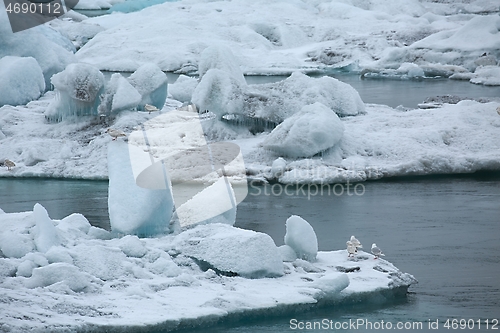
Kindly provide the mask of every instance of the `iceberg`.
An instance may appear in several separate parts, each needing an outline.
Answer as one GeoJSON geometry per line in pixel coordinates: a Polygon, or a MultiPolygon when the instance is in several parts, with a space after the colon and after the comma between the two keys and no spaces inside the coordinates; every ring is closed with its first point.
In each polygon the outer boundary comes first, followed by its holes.
{"type": "Polygon", "coordinates": [[[234,79],[243,84],[246,83],[243,73],[239,65],[230,48],[224,45],[215,45],[207,47],[201,54],[198,68],[198,72],[200,79],[211,69],[217,69],[227,73],[234,79]]]}
{"type": "MultiPolygon", "coordinates": [[[[37,62],[43,73],[45,85],[45,89],[50,89],[51,85],[50,78],[55,74],[63,70],[69,64],[76,60],[72,51],[68,50],[68,45],[72,45],[70,41],[59,33],[51,29],[44,26],[39,26],[26,30],[13,33],[6,13],[3,9],[0,13],[0,59],[7,56],[30,57],[34,58],[37,62]]],[[[6,80],[3,75],[0,80],[6,80]]],[[[25,69],[22,73],[26,73],[25,69]]],[[[39,82],[37,77],[36,82],[39,82]]]]}
{"type": "MultiPolygon", "coordinates": [[[[33,332],[90,330],[96,332],[104,332],[115,329],[125,332],[132,332],[140,329],[167,332],[189,327],[206,327],[236,316],[283,315],[296,312],[298,308],[333,304],[338,305],[359,303],[359,299],[376,298],[379,304],[393,297],[404,297],[409,286],[417,281],[411,275],[400,271],[384,259],[372,260],[372,255],[360,251],[356,264],[360,269],[354,273],[346,273],[344,268],[352,265],[344,251],[318,252],[314,263],[291,258],[292,262],[283,262],[278,249],[271,238],[264,234],[221,224],[196,226],[177,235],[167,235],[156,238],[141,238],[115,235],[111,240],[93,237],[88,223],[82,215],[74,215],[61,220],[47,220],[60,236],[60,246],[54,246],[47,252],[40,252],[36,249],[20,258],[3,253],[0,259],[0,286],[3,296],[9,302],[0,302],[0,314],[2,318],[2,329],[17,332],[33,332]],[[79,221],[74,227],[69,220],[79,221]]],[[[5,238],[7,232],[23,234],[34,242],[35,217],[33,212],[0,214],[0,243],[5,238]]]]}
{"type": "Polygon", "coordinates": [[[0,107],[7,104],[14,105],[18,105],[25,104],[40,97],[45,92],[45,83],[43,73],[37,61],[32,57],[24,57],[6,56],[0,59],[0,107]]]}
{"type": "Polygon", "coordinates": [[[263,124],[280,123],[299,112],[304,107],[310,104],[321,103],[340,116],[353,116],[365,113],[365,106],[357,91],[349,85],[330,77],[313,78],[301,73],[296,72],[286,79],[280,82],[256,85],[248,85],[235,78],[232,74],[220,69],[212,68],[207,71],[194,91],[192,97],[193,103],[197,105],[199,110],[208,111],[216,115],[219,120],[231,117],[243,117],[249,127],[260,121],[263,124]]]}
{"type": "Polygon", "coordinates": [[[191,102],[193,93],[196,88],[198,84],[198,79],[193,77],[186,76],[181,74],[173,84],[170,84],[168,89],[170,94],[172,98],[183,103],[187,102],[191,102]]]}
{"type": "Polygon", "coordinates": [[[200,262],[200,267],[203,266],[206,270],[211,269],[223,275],[232,276],[241,276],[247,278],[279,277],[283,275],[283,263],[277,248],[270,236],[266,234],[236,228],[223,224],[211,224],[198,227],[182,233],[175,238],[174,245],[176,250],[200,262]]]}
{"type": "Polygon", "coordinates": [[[128,79],[129,83],[141,94],[141,100],[137,108],[138,110],[143,111],[146,104],[149,104],[154,106],[161,110],[164,106],[167,95],[168,80],[166,74],[162,72],[160,68],[156,65],[151,63],[146,63],[137,69],[128,79]]]}
{"type": "MultiPolygon", "coordinates": [[[[340,119],[331,109],[320,103],[315,103],[303,107],[299,112],[288,118],[276,127],[262,143],[264,148],[269,149],[283,156],[291,157],[295,158],[300,157],[310,157],[334,146],[341,140],[344,132],[344,127],[340,119]]],[[[273,164],[274,174],[277,174],[276,166],[274,160],[273,164]]]]}
{"type": "Polygon", "coordinates": [[[113,142],[109,144],[108,151],[109,190],[108,205],[111,228],[113,232],[125,234],[133,234],[144,236],[160,234],[164,234],[170,232],[170,222],[173,210],[173,201],[169,179],[156,179],[156,181],[163,181],[164,188],[160,189],[151,189],[140,187],[136,184],[131,163],[131,159],[128,144],[120,142],[113,142]]]}
{"type": "Polygon", "coordinates": [[[138,91],[130,84],[128,80],[118,73],[116,73],[111,76],[110,80],[107,84],[105,91],[101,97],[101,101],[98,108],[99,114],[110,115],[126,110],[135,109],[141,101],[142,97],[138,91]]]}
{"type": "Polygon", "coordinates": [[[240,148],[236,144],[227,142],[209,142],[206,137],[200,116],[191,105],[161,114],[142,124],[140,130],[133,131],[129,136],[128,142],[130,161],[133,176],[132,180],[139,187],[150,190],[161,190],[168,189],[171,193],[175,208],[174,222],[178,222],[181,228],[186,228],[197,224],[214,223],[221,223],[234,224],[236,213],[236,205],[245,198],[248,190],[246,181],[245,168],[240,148]]]}
{"type": "Polygon", "coordinates": [[[96,68],[88,64],[76,63],[70,65],[63,71],[53,76],[51,81],[55,88],[57,94],[56,99],[52,101],[45,114],[46,119],[50,122],[58,122],[70,118],[94,115],[98,115],[98,107],[100,103],[100,96],[104,90],[104,75],[96,68]]]}

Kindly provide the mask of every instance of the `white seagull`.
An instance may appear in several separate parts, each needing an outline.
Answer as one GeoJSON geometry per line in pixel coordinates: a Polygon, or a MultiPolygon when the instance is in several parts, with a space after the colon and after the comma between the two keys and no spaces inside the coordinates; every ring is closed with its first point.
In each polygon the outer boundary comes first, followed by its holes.
{"type": "Polygon", "coordinates": [[[357,248],[363,248],[363,247],[359,240],[354,237],[356,236],[352,235],[350,239],[350,243],[351,241],[353,245],[357,248]]]}
{"type": "Polygon", "coordinates": [[[380,248],[374,243],[373,242],[371,250],[372,254],[376,257],[373,259],[377,259],[381,256],[385,256],[382,252],[380,248]]]}
{"type": "Polygon", "coordinates": [[[145,110],[146,111],[150,113],[152,112],[159,111],[159,110],[156,106],[148,104],[145,104],[144,108],[145,110]]]}
{"type": "Polygon", "coordinates": [[[110,128],[104,133],[108,133],[112,138],[113,136],[113,141],[117,139],[119,137],[125,137],[126,135],[126,134],[120,131],[115,129],[110,128]]]}
{"type": "Polygon", "coordinates": [[[348,257],[354,257],[357,252],[357,248],[356,247],[351,241],[347,241],[346,243],[347,247],[348,257]]]}
{"type": "Polygon", "coordinates": [[[8,159],[5,159],[4,161],[4,165],[6,166],[9,171],[14,167],[16,166],[16,164],[8,159]]]}

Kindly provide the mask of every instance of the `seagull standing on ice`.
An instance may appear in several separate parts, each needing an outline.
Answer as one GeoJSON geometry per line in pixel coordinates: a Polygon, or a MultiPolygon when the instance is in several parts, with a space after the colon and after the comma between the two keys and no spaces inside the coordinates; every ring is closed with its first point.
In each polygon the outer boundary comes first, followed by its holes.
{"type": "Polygon", "coordinates": [[[107,133],[112,137],[113,137],[113,141],[115,140],[119,137],[125,137],[126,135],[126,134],[118,130],[113,129],[109,128],[106,132],[107,133]]]}
{"type": "Polygon", "coordinates": [[[356,247],[351,241],[347,241],[346,243],[347,247],[348,257],[354,257],[357,252],[357,248],[356,247]]]}
{"type": "Polygon", "coordinates": [[[149,112],[149,114],[152,112],[159,111],[159,110],[156,106],[148,104],[144,104],[146,105],[144,107],[145,111],[149,112]]]}
{"type": "Polygon", "coordinates": [[[352,235],[350,239],[350,242],[358,249],[363,247],[359,240],[354,237],[356,236],[352,235]]]}
{"type": "Polygon", "coordinates": [[[380,248],[374,243],[372,245],[371,251],[374,256],[375,256],[374,259],[378,259],[381,256],[385,256],[382,252],[380,248]]]}
{"type": "Polygon", "coordinates": [[[16,166],[16,164],[8,159],[5,159],[4,161],[4,165],[6,166],[9,171],[14,167],[16,166]]]}

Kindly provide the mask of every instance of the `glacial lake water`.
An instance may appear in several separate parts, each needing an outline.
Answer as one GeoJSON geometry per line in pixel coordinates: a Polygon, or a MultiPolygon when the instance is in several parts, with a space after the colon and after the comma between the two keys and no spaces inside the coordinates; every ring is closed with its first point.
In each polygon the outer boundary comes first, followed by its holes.
{"type": "MultiPolygon", "coordinates": [[[[348,84],[357,90],[364,103],[389,105],[394,108],[400,106],[407,108],[415,108],[427,98],[436,96],[449,95],[457,96],[461,98],[477,99],[482,98],[493,99],[495,98],[500,100],[500,86],[487,86],[471,84],[467,81],[453,80],[445,78],[407,79],[396,79],[398,78],[386,79],[362,78],[355,73],[338,71],[329,73],[328,75],[348,84]]],[[[283,75],[249,75],[245,77],[247,84],[261,84],[277,82],[285,79],[289,76],[283,75]]],[[[166,72],[170,84],[174,83],[180,75],[171,72],[166,72]]],[[[108,81],[113,72],[104,72],[105,77],[108,81]]],[[[120,72],[123,76],[127,77],[132,74],[129,72],[120,72]]],[[[317,77],[327,75],[317,73],[310,76],[317,77]]]]}
{"type": "MultiPolygon", "coordinates": [[[[423,329],[418,332],[435,331],[428,329],[428,320],[439,320],[440,331],[447,331],[443,326],[446,319],[472,319],[476,321],[475,328],[464,331],[485,331],[484,321],[481,330],[477,330],[477,320],[500,319],[500,173],[483,173],[473,175],[439,176],[383,180],[360,183],[364,189],[358,186],[356,194],[348,195],[346,187],[342,195],[326,194],[308,197],[301,191],[289,190],[293,195],[271,195],[279,192],[279,185],[251,186],[249,195],[238,207],[236,226],[267,233],[274,239],[277,245],[282,245],[286,219],[293,214],[299,215],[309,221],[316,231],[320,250],[326,251],[345,248],[345,243],[353,233],[363,243],[366,251],[374,241],[384,250],[387,259],[403,271],[413,274],[420,282],[410,288],[407,298],[387,304],[359,304],[352,307],[320,308],[305,312],[270,318],[248,318],[238,322],[222,323],[214,327],[203,327],[192,332],[228,333],[257,332],[294,332],[289,325],[292,317],[300,321],[319,321],[326,319],[338,322],[361,319],[372,322],[423,322],[423,329]]],[[[107,212],[107,181],[37,179],[4,179],[0,180],[0,208],[7,212],[31,210],[36,202],[43,204],[52,218],[61,218],[73,212],[81,212],[96,226],[109,227],[107,212]]],[[[342,332],[366,331],[347,329],[342,332]]]]}

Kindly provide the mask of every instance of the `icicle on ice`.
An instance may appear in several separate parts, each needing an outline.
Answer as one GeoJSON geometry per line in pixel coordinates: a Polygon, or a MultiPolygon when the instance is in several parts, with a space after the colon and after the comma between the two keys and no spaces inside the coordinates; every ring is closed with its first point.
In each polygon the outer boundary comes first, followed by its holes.
{"type": "Polygon", "coordinates": [[[69,64],[65,70],[53,76],[51,80],[56,90],[56,98],[49,106],[45,114],[46,119],[51,122],[58,122],[69,118],[93,115],[97,115],[100,101],[99,95],[102,94],[104,85],[104,76],[98,69],[90,65],[81,63],[69,64]]]}

